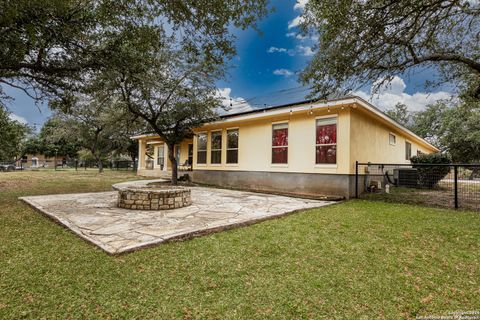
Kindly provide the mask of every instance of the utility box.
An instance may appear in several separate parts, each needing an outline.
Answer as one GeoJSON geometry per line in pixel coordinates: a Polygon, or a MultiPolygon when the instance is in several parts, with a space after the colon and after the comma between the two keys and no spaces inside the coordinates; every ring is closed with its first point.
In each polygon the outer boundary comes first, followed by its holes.
{"type": "Polygon", "coordinates": [[[405,187],[414,188],[418,187],[418,173],[417,169],[413,168],[397,168],[399,169],[394,169],[394,177],[395,183],[397,187],[405,187]]]}

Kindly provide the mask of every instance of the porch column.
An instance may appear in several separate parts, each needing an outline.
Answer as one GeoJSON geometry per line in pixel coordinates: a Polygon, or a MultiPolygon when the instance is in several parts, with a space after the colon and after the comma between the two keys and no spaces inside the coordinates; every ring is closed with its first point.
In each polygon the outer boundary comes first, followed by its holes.
{"type": "Polygon", "coordinates": [[[163,171],[168,171],[169,166],[170,168],[169,162],[168,151],[168,147],[166,143],[163,144],[164,148],[164,166],[163,171]]]}
{"type": "Polygon", "coordinates": [[[139,138],[138,149],[139,147],[138,154],[138,164],[137,166],[138,170],[144,170],[145,168],[145,160],[146,144],[146,140],[140,139],[139,138]]]}

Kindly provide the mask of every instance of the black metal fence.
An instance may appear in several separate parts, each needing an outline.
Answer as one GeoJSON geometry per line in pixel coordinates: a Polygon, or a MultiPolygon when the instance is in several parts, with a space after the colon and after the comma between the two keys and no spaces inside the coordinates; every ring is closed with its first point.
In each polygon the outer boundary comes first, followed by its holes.
{"type": "Polygon", "coordinates": [[[471,210],[480,210],[480,164],[397,164],[363,163],[356,162],[355,187],[355,196],[359,198],[435,206],[453,208],[461,208],[471,210]]]}
{"type": "MultiPolygon", "coordinates": [[[[14,162],[4,162],[0,163],[0,171],[12,171],[35,170],[41,170],[52,169],[54,170],[71,169],[77,170],[98,169],[99,165],[97,161],[91,160],[81,160],[71,159],[66,161],[60,160],[42,160],[34,163],[21,160],[14,162]]],[[[137,161],[125,160],[108,160],[101,162],[104,169],[116,170],[135,171],[137,170],[137,161]]]]}

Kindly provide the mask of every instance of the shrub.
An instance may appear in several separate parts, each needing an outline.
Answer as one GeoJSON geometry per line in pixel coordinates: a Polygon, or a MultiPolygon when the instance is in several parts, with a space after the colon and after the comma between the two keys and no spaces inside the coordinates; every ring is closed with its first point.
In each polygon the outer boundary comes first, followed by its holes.
{"type": "Polygon", "coordinates": [[[431,154],[424,154],[412,157],[411,160],[412,166],[417,169],[418,177],[418,182],[421,187],[432,188],[437,185],[439,181],[443,179],[450,171],[451,167],[447,166],[433,166],[436,164],[447,164],[451,163],[451,158],[445,154],[439,153],[433,153],[431,154]],[[432,166],[415,166],[415,164],[432,164],[432,166]]]}

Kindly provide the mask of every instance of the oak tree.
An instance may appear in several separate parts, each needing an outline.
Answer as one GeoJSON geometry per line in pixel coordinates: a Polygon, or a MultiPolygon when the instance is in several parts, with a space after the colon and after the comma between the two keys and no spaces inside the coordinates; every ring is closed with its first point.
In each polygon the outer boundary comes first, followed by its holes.
{"type": "Polygon", "coordinates": [[[462,90],[468,88],[470,96],[480,99],[480,5],[479,1],[459,0],[404,0],[400,1],[384,0],[336,0],[332,1],[310,0],[306,6],[303,27],[303,32],[315,32],[318,36],[318,47],[313,58],[301,75],[301,80],[313,88],[313,95],[326,96],[331,94],[346,93],[375,81],[375,91],[395,76],[423,68],[435,68],[441,76],[427,84],[438,85],[445,82],[454,83],[462,90]]]}

